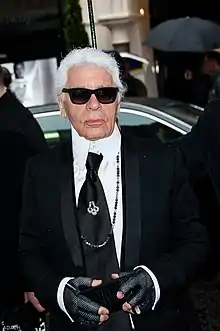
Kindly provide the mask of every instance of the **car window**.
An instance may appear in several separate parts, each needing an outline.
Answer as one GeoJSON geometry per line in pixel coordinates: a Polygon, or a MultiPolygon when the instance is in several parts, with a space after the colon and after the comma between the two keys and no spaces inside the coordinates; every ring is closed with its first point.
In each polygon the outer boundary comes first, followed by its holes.
{"type": "Polygon", "coordinates": [[[118,114],[119,122],[120,122],[122,126],[136,126],[145,125],[149,125],[156,122],[148,117],[141,116],[127,112],[130,110],[126,110],[124,109],[118,114]]]}
{"type": "MultiPolygon", "coordinates": [[[[181,136],[181,133],[174,129],[169,127],[169,123],[165,124],[165,122],[161,123],[159,117],[158,120],[147,117],[145,112],[144,116],[130,113],[127,113],[125,109],[118,115],[120,124],[123,127],[129,127],[130,132],[135,134],[141,137],[155,137],[159,139],[164,142],[168,142],[173,140],[181,136]]],[[[68,120],[61,117],[59,113],[55,114],[53,113],[51,117],[49,113],[41,114],[36,114],[35,116],[44,132],[46,138],[50,146],[54,146],[60,142],[66,141],[70,136],[70,125],[68,120]]]]}

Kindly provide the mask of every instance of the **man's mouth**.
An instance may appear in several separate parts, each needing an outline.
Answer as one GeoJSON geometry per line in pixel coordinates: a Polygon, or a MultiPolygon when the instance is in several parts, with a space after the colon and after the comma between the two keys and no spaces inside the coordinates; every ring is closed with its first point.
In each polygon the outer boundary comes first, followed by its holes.
{"type": "Polygon", "coordinates": [[[88,126],[92,127],[96,127],[101,126],[104,122],[104,120],[100,119],[90,119],[86,121],[85,120],[85,124],[88,126]]]}

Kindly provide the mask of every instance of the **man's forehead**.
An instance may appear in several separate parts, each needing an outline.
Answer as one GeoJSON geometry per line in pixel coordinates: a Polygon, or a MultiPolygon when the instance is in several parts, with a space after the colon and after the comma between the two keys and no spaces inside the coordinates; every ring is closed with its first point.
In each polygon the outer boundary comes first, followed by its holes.
{"type": "Polygon", "coordinates": [[[68,74],[68,82],[72,83],[77,84],[79,83],[81,86],[86,85],[92,83],[100,87],[108,85],[113,83],[113,78],[111,74],[104,68],[98,67],[92,66],[94,67],[88,66],[81,66],[79,67],[73,67],[69,69],[68,74]]]}
{"type": "Polygon", "coordinates": [[[93,72],[95,71],[98,72],[104,72],[109,73],[107,69],[104,67],[103,67],[96,65],[84,64],[79,65],[71,66],[68,71],[70,73],[76,71],[82,71],[80,70],[93,72]]]}

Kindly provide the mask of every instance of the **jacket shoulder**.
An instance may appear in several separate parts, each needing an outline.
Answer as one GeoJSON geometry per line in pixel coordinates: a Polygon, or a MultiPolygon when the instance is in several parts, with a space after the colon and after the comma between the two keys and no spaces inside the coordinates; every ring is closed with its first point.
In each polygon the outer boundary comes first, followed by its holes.
{"type": "Polygon", "coordinates": [[[64,152],[65,146],[61,145],[63,146],[58,146],[51,148],[49,148],[42,153],[37,155],[30,158],[27,164],[27,168],[32,174],[39,173],[46,171],[51,170],[57,167],[58,167],[61,162],[62,154],[64,154],[64,152]]]}

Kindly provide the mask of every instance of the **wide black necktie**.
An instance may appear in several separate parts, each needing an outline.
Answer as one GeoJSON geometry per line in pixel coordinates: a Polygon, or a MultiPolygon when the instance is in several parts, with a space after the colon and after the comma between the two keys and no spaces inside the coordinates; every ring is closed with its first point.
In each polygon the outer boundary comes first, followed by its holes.
{"type": "Polygon", "coordinates": [[[107,239],[111,231],[111,221],[108,207],[103,188],[100,180],[98,175],[98,171],[103,158],[103,156],[101,155],[89,152],[86,163],[87,172],[85,181],[82,187],[79,195],[78,206],[78,216],[80,221],[81,237],[86,246],[93,245],[90,247],[98,246],[102,246],[107,239]]]}
{"type": "MultiPolygon", "coordinates": [[[[119,273],[119,268],[112,226],[107,203],[102,185],[98,175],[98,171],[103,158],[104,156],[92,153],[88,153],[86,165],[87,171],[86,178],[79,195],[77,215],[80,233],[83,243],[83,251],[86,275],[98,279],[102,279],[104,283],[111,281],[111,273],[119,273]]],[[[107,323],[103,324],[97,329],[101,331],[118,331],[116,330],[130,331],[131,328],[128,314],[122,311],[111,315],[107,323]]],[[[115,184],[117,191],[117,181],[115,184]]]]}

